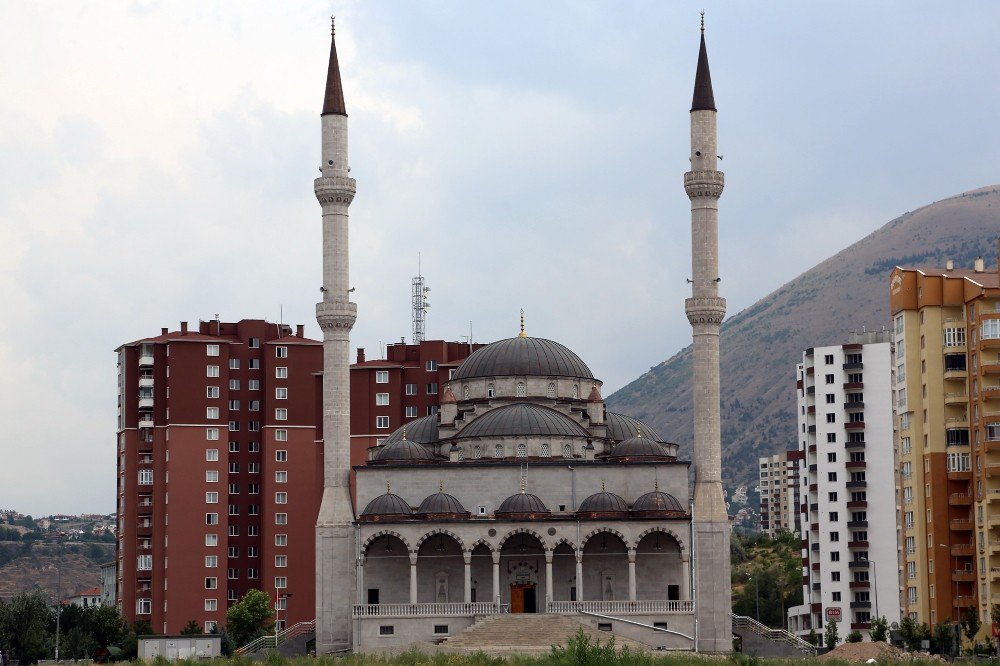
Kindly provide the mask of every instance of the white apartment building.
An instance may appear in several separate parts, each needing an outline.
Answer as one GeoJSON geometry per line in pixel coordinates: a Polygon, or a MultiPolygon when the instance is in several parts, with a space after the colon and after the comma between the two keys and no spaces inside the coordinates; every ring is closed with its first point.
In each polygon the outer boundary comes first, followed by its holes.
{"type": "Polygon", "coordinates": [[[800,463],[804,458],[804,452],[794,449],[769,456],[759,458],[759,487],[761,511],[760,527],[762,532],[773,538],[784,530],[798,534],[801,528],[800,517],[800,463]]]}
{"type": "Polygon", "coordinates": [[[797,370],[799,450],[803,451],[801,523],[803,554],[803,605],[788,610],[789,630],[805,636],[813,628],[819,633],[829,618],[841,621],[841,636],[858,629],[867,641],[871,619],[883,615],[891,623],[900,620],[897,535],[897,491],[893,391],[894,354],[889,331],[852,335],[848,344],[807,349],[797,370]]]}

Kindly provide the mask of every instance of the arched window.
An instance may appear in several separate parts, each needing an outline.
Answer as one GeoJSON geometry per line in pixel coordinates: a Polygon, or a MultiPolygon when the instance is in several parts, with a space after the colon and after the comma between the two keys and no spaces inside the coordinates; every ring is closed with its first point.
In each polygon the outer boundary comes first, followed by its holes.
{"type": "Polygon", "coordinates": [[[476,445],[473,449],[473,453],[474,459],[481,459],[482,457],[482,447],[478,445],[476,445]]]}
{"type": "Polygon", "coordinates": [[[575,384],[573,388],[573,398],[577,400],[580,396],[580,392],[579,385],[575,384]]]}
{"type": "Polygon", "coordinates": [[[516,385],[516,397],[525,397],[526,393],[526,386],[524,382],[518,382],[516,385]]]}
{"type": "Polygon", "coordinates": [[[555,383],[550,382],[547,386],[546,395],[549,398],[556,398],[556,388],[555,383]]]}
{"type": "Polygon", "coordinates": [[[487,393],[487,397],[490,398],[494,398],[496,394],[495,386],[496,385],[492,382],[488,384],[487,393]]]}
{"type": "Polygon", "coordinates": [[[540,449],[540,457],[550,457],[550,445],[547,443],[542,443],[540,449]]]}
{"type": "Polygon", "coordinates": [[[464,448],[459,448],[458,460],[460,461],[464,461],[465,459],[464,452],[464,448]]]}
{"type": "Polygon", "coordinates": [[[573,458],[573,453],[572,446],[569,444],[565,444],[563,447],[563,458],[573,458]]]}
{"type": "Polygon", "coordinates": [[[502,444],[497,444],[494,449],[494,458],[504,458],[504,449],[502,444]]]}
{"type": "Polygon", "coordinates": [[[527,457],[527,449],[525,443],[517,443],[517,457],[522,458],[527,457]]]}
{"type": "Polygon", "coordinates": [[[470,397],[470,387],[466,384],[463,391],[464,399],[468,400],[470,397]]]}

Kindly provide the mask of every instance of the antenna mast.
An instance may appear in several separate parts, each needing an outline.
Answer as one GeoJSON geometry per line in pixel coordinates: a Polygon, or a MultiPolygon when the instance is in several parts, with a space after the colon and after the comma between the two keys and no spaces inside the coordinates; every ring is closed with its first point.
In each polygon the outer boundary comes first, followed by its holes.
{"type": "Polygon", "coordinates": [[[412,330],[412,340],[413,344],[418,344],[424,340],[426,336],[426,312],[430,305],[426,299],[426,294],[430,291],[429,287],[425,286],[425,279],[421,274],[420,255],[418,252],[418,275],[411,280],[412,330]]]}

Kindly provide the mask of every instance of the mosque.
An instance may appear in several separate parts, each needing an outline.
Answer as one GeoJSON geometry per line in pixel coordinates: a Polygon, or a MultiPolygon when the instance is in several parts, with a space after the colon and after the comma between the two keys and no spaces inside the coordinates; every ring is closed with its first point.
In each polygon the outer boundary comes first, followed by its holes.
{"type": "Polygon", "coordinates": [[[602,622],[649,646],[727,653],[732,645],[729,586],[729,528],[721,486],[719,417],[718,332],[726,302],[718,296],[717,205],[725,181],[716,167],[715,109],[703,29],[692,107],[691,169],[683,178],[692,205],[693,293],[684,306],[695,340],[695,478],[690,482],[691,463],[679,457],[678,447],[646,423],[606,409],[599,380],[580,356],[557,342],[527,335],[522,317],[520,334],[479,348],[458,367],[443,391],[440,412],[408,423],[374,450],[369,464],[356,468],[356,505],[351,497],[349,450],[349,335],[358,307],[349,300],[348,209],[357,189],[347,162],[347,118],[335,41],[331,49],[322,120],[322,173],[314,185],[323,215],[323,299],[316,307],[324,338],[324,495],[317,526],[317,654],[339,649],[363,650],[447,638],[486,616],[523,613],[571,615],[585,621],[602,622]]]}

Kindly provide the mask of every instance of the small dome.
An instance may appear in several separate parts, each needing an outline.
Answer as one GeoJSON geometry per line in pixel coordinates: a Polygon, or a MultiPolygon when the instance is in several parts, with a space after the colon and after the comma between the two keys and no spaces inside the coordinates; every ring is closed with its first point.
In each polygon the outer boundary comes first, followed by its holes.
{"type": "Polygon", "coordinates": [[[383,444],[387,444],[404,439],[404,427],[406,431],[406,439],[422,444],[430,444],[438,442],[438,418],[436,414],[432,414],[427,416],[415,419],[409,422],[404,426],[397,429],[385,440],[383,444]]]}
{"type": "Polygon", "coordinates": [[[578,513],[628,513],[628,504],[623,498],[616,494],[602,490],[601,492],[593,494],[584,499],[578,509],[578,513]]]}
{"type": "Polygon", "coordinates": [[[457,438],[478,437],[528,436],[556,436],[587,437],[588,433],[583,427],[561,412],[545,407],[528,403],[515,403],[494,409],[475,419],[458,433],[457,438]]]}
{"type": "Polygon", "coordinates": [[[670,494],[658,490],[654,490],[639,497],[635,502],[632,508],[632,512],[677,512],[684,513],[685,509],[677,498],[670,494]]]}
{"type": "Polygon", "coordinates": [[[382,446],[376,454],[374,460],[378,462],[431,462],[436,460],[435,455],[424,445],[405,439],[400,439],[382,446]]]}
{"type": "Polygon", "coordinates": [[[468,515],[468,513],[458,499],[447,493],[441,491],[424,499],[417,510],[417,514],[421,515],[434,514],[457,514],[468,515]]]}
{"type": "Polygon", "coordinates": [[[650,438],[657,441],[661,441],[662,439],[657,431],[644,422],[630,416],[619,413],[608,411],[606,417],[609,439],[620,442],[635,437],[639,434],[640,427],[643,436],[650,438]]]}
{"type": "Polygon", "coordinates": [[[494,513],[498,515],[505,514],[546,514],[550,512],[539,497],[533,494],[527,493],[522,491],[505,499],[494,513]]]}
{"type": "Polygon", "coordinates": [[[456,370],[453,379],[460,380],[481,377],[512,376],[558,376],[580,378],[593,380],[593,374],[584,362],[573,352],[559,343],[546,339],[523,336],[500,340],[479,349],[469,356],[456,370]]]}
{"type": "Polygon", "coordinates": [[[412,510],[408,503],[399,496],[390,492],[386,492],[370,501],[363,511],[361,515],[363,517],[375,518],[381,516],[398,516],[403,515],[407,516],[412,515],[412,510]]]}
{"type": "Polygon", "coordinates": [[[610,455],[611,458],[626,458],[630,459],[639,458],[660,458],[669,457],[665,448],[659,443],[652,439],[645,437],[637,436],[626,440],[614,446],[610,455]]]}

